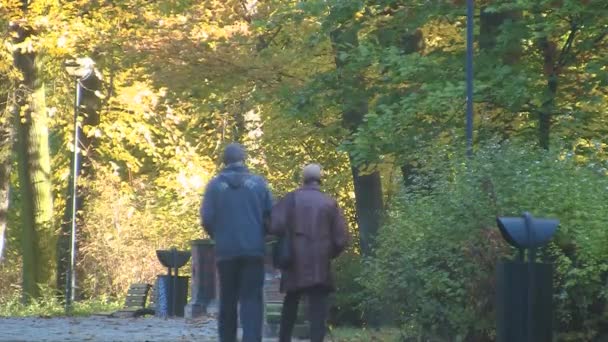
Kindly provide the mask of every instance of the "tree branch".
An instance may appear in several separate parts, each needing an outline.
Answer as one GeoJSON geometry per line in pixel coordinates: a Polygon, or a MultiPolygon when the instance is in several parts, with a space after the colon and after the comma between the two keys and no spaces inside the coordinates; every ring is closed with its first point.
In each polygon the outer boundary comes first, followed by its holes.
{"type": "Polygon", "coordinates": [[[572,20],[570,28],[570,32],[566,41],[561,51],[557,62],[556,69],[558,70],[566,64],[566,58],[572,49],[572,45],[577,32],[578,32],[579,27],[577,23],[573,21],[572,20]]]}
{"type": "Polygon", "coordinates": [[[608,30],[606,30],[602,32],[597,38],[593,40],[593,45],[595,45],[601,42],[608,34],[608,30]]]}
{"type": "Polygon", "coordinates": [[[258,36],[259,42],[258,44],[256,44],[256,48],[257,52],[259,52],[267,48],[274,40],[281,31],[283,26],[279,26],[271,35],[268,39],[265,38],[266,34],[258,36]]]}
{"type": "Polygon", "coordinates": [[[244,14],[242,17],[247,23],[251,24],[252,20],[252,18],[247,7],[247,3],[246,5],[245,1],[241,0],[240,3],[241,6],[244,12],[244,14]]]}

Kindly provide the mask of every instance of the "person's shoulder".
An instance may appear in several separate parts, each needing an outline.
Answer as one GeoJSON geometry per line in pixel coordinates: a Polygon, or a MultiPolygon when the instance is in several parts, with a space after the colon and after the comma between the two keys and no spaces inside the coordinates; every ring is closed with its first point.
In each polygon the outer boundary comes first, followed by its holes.
{"type": "Polygon", "coordinates": [[[248,175],[246,180],[245,181],[245,185],[250,188],[260,188],[267,189],[268,187],[268,183],[265,177],[261,176],[263,175],[255,174],[252,173],[248,175]]]}
{"type": "Polygon", "coordinates": [[[208,180],[210,181],[208,181],[206,184],[207,189],[208,188],[213,187],[216,183],[217,185],[219,175],[217,175],[208,180]]]}
{"type": "Polygon", "coordinates": [[[206,188],[210,189],[215,188],[216,188],[225,182],[222,180],[222,176],[221,172],[210,179],[206,185],[206,188]]]}
{"type": "Polygon", "coordinates": [[[293,197],[295,198],[301,190],[302,189],[295,189],[291,191],[289,191],[281,198],[283,199],[287,199],[291,197],[293,197]]]}
{"type": "Polygon", "coordinates": [[[268,184],[267,180],[264,176],[257,174],[251,173],[249,178],[259,184],[267,185],[268,184]]]}
{"type": "Polygon", "coordinates": [[[324,192],[321,191],[319,192],[324,201],[328,206],[332,206],[337,207],[338,205],[338,203],[336,199],[330,195],[324,192]]]}
{"type": "Polygon", "coordinates": [[[274,203],[274,206],[279,207],[286,205],[296,194],[297,193],[297,189],[285,193],[281,195],[278,195],[274,203]]]}
{"type": "Polygon", "coordinates": [[[304,187],[294,190],[294,193],[306,192],[306,197],[314,201],[320,205],[333,205],[337,203],[335,199],[320,189],[313,189],[304,187]]]}

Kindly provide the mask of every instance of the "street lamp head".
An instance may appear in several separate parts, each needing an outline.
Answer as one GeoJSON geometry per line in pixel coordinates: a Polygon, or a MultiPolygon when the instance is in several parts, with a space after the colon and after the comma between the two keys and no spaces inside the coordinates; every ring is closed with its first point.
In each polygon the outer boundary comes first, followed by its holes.
{"type": "Polygon", "coordinates": [[[85,79],[90,76],[93,72],[95,63],[91,58],[87,57],[82,57],[84,58],[69,59],[64,62],[64,66],[68,74],[73,77],[80,79],[85,79]]]}

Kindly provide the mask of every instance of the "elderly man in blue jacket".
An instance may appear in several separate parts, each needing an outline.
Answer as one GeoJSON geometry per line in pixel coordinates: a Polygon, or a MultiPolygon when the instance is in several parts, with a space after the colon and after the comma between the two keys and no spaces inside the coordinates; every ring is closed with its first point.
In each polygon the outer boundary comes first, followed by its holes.
{"type": "Polygon", "coordinates": [[[237,310],[239,302],[241,307],[241,321],[243,329],[243,342],[262,342],[264,263],[266,224],[272,208],[272,198],[267,183],[263,177],[250,173],[245,164],[246,153],[241,145],[234,143],[227,146],[224,151],[223,160],[225,166],[220,173],[209,182],[205,191],[201,208],[202,225],[210,237],[214,239],[220,286],[220,299],[218,325],[220,342],[237,342],[237,310]]]}

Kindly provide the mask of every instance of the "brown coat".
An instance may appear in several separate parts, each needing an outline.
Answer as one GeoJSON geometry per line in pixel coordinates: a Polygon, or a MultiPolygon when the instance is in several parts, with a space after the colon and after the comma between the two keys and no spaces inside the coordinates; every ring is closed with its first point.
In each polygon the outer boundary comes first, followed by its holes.
{"type": "Polygon", "coordinates": [[[334,287],[333,276],[331,270],[331,260],[339,255],[345,248],[348,242],[348,234],[344,217],[335,200],[321,192],[318,186],[308,185],[295,191],[295,206],[287,196],[277,203],[272,211],[270,229],[270,233],[274,235],[284,235],[287,229],[292,229],[293,255],[294,259],[291,268],[287,270],[283,270],[281,286],[281,292],[290,292],[313,286],[324,286],[333,291],[334,287]],[[295,215],[291,213],[293,205],[295,215]],[[289,222],[292,217],[294,222],[289,222]]]}

